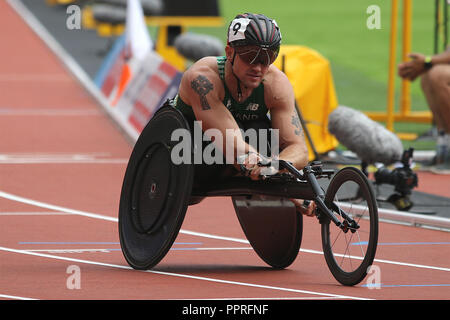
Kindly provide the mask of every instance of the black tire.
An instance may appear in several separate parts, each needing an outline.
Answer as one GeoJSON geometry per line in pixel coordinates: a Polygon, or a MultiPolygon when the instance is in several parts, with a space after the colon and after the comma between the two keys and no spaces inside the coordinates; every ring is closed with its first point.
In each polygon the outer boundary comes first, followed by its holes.
{"type": "MultiPolygon", "coordinates": [[[[372,187],[367,178],[360,170],[352,167],[346,167],[337,172],[331,181],[326,192],[325,202],[330,209],[333,202],[341,209],[342,209],[357,222],[360,228],[353,232],[349,230],[345,232],[328,218],[322,220],[321,232],[324,255],[328,266],[335,279],[340,283],[347,286],[352,286],[361,282],[366,276],[369,268],[372,264],[376,253],[378,238],[378,211],[376,201],[372,187]]],[[[345,220],[336,210],[332,210],[336,217],[342,222],[345,220]]]]}
{"type": "Polygon", "coordinates": [[[191,194],[194,173],[193,164],[174,164],[171,160],[171,149],[176,143],[171,140],[171,133],[176,129],[188,129],[187,122],[179,111],[169,106],[164,106],[153,116],[140,135],[133,149],[126,171],[122,187],[119,210],[119,235],[122,251],[126,260],[131,267],[143,270],[152,268],[166,255],[176,238],[185,216],[191,194]]]}

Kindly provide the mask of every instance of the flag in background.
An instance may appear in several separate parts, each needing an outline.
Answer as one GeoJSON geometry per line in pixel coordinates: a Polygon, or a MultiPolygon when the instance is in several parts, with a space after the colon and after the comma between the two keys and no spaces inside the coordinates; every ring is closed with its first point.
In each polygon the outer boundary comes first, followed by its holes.
{"type": "Polygon", "coordinates": [[[140,64],[145,58],[149,51],[153,49],[153,44],[148,32],[143,11],[140,0],[127,0],[127,11],[125,35],[126,39],[125,48],[124,63],[122,67],[121,74],[118,86],[111,104],[116,105],[131,78],[133,77],[133,73],[137,70],[140,64]]]}

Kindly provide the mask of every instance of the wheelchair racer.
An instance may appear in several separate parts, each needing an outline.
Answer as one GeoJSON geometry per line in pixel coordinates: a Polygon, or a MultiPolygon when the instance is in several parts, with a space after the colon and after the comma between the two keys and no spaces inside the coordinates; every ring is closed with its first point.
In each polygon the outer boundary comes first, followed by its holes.
{"type": "MultiPolygon", "coordinates": [[[[275,21],[261,14],[244,13],[236,16],[231,22],[228,29],[227,43],[224,57],[204,57],[192,65],[183,75],[178,94],[175,100],[175,107],[179,109],[189,121],[202,121],[202,130],[215,129],[220,131],[224,140],[221,144],[223,155],[233,157],[232,161],[243,165],[251,179],[256,180],[261,178],[263,168],[257,164],[261,161],[266,160],[268,155],[259,154],[257,147],[247,143],[241,134],[227,140],[226,129],[236,130],[252,128],[259,129],[278,129],[280,151],[278,158],[292,163],[298,170],[308,165],[308,152],[301,124],[295,106],[294,90],[286,75],[272,64],[278,56],[281,42],[280,29],[275,21]],[[229,155],[225,152],[230,144],[234,155],[229,155]]],[[[291,199],[300,213],[310,216],[314,215],[315,203],[298,199],[291,199]]],[[[211,166],[204,172],[204,178],[210,181],[213,175],[208,170],[215,166],[211,166]]]]}

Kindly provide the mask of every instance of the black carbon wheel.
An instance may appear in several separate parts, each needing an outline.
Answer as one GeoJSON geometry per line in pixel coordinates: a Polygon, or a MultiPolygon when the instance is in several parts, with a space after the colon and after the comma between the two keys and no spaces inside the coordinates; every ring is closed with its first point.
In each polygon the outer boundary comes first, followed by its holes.
{"type": "Polygon", "coordinates": [[[119,211],[119,234],[122,251],[127,262],[135,269],[149,269],[156,265],[168,252],[177,236],[186,212],[191,193],[194,169],[192,164],[174,164],[171,155],[171,150],[179,141],[171,141],[172,132],[177,129],[188,129],[188,124],[180,112],[172,107],[164,106],[152,118],[139,136],[129,160],[122,187],[119,211]]]}

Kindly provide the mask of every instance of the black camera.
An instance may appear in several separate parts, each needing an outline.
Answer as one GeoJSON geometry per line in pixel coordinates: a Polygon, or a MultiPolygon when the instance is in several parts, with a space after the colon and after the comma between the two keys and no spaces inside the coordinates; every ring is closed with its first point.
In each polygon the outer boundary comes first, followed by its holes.
{"type": "Polygon", "coordinates": [[[411,164],[413,156],[414,148],[410,148],[404,151],[402,157],[401,162],[403,166],[391,170],[385,167],[379,168],[375,173],[375,184],[389,184],[394,186],[396,193],[392,195],[388,198],[388,201],[394,204],[398,210],[406,211],[410,209],[413,205],[412,201],[409,199],[412,189],[418,185],[418,178],[411,168],[411,164]]]}

